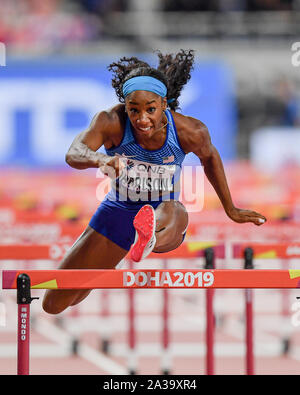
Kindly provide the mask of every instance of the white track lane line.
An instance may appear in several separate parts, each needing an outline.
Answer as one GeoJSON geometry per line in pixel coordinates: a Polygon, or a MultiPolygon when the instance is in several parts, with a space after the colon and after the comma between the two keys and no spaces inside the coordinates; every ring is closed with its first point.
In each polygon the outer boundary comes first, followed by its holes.
{"type": "MultiPolygon", "coordinates": [[[[126,368],[109,358],[105,356],[91,347],[85,344],[80,344],[78,350],[78,356],[79,356],[93,364],[109,374],[116,375],[127,375],[128,373],[126,368]]],[[[50,340],[65,346],[65,344],[70,344],[72,339],[72,335],[54,325],[49,322],[43,321],[40,319],[36,322],[35,330],[50,340]]]]}

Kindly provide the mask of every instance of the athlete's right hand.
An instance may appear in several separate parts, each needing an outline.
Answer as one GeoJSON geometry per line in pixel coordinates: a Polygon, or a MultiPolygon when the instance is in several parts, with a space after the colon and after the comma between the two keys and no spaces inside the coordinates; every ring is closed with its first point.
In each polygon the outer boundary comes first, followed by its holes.
{"type": "Polygon", "coordinates": [[[120,157],[116,156],[111,157],[109,156],[105,156],[107,157],[102,157],[99,161],[99,167],[103,174],[113,179],[119,177],[123,170],[126,166],[125,162],[120,157]]]}

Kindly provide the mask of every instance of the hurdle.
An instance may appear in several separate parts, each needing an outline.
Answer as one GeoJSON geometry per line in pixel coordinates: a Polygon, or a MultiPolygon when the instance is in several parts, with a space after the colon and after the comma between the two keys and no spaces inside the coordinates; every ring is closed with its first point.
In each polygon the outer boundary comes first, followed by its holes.
{"type": "MultiPolygon", "coordinates": [[[[26,244],[22,243],[12,244],[0,244],[0,260],[10,260],[19,261],[23,262],[24,260],[29,261],[46,260],[55,263],[59,262],[62,259],[73,243],[69,242],[62,242],[58,241],[53,243],[45,244],[26,244]]],[[[70,349],[73,355],[76,355],[78,347],[78,340],[76,336],[73,336],[72,341],[71,339],[70,349]]],[[[24,311],[29,308],[28,304],[27,307],[23,306],[24,311]]],[[[73,310],[73,314],[77,310],[73,310]]]]}
{"type": "MultiPolygon", "coordinates": [[[[244,269],[254,269],[253,259],[289,259],[300,258],[300,243],[298,242],[288,241],[290,242],[272,243],[232,243],[232,257],[235,259],[244,258],[244,269]],[[251,248],[247,248],[249,244],[251,244],[251,248]]],[[[246,373],[250,375],[254,374],[254,362],[253,339],[253,289],[246,289],[245,292],[246,340],[246,373]]],[[[290,342],[288,338],[283,338],[283,353],[286,354],[290,346],[290,342]]],[[[288,288],[282,287],[281,290],[288,290],[288,288]]],[[[300,281],[299,286],[300,288],[300,281]]]]}
{"type": "Polygon", "coordinates": [[[287,259],[300,258],[300,242],[289,242],[279,243],[233,243],[232,246],[233,258],[243,258],[244,251],[250,244],[253,251],[253,258],[256,259],[278,259],[276,258],[287,259]]]}
{"type": "Polygon", "coordinates": [[[20,296],[18,297],[20,316],[18,323],[18,374],[23,375],[29,374],[29,322],[30,308],[22,312],[25,302],[28,306],[33,299],[30,295],[30,289],[96,289],[109,288],[118,289],[123,288],[128,289],[149,288],[176,289],[191,288],[203,289],[250,288],[300,288],[300,270],[295,269],[283,270],[270,270],[254,269],[250,270],[240,269],[206,269],[200,270],[152,269],[138,270],[134,269],[104,270],[83,270],[31,270],[27,271],[7,270],[2,271],[2,279],[3,289],[16,289],[21,296],[24,291],[27,296],[25,300],[20,296]]]}
{"type": "MultiPolygon", "coordinates": [[[[253,323],[252,300],[252,292],[251,288],[277,288],[281,289],[298,288],[297,281],[293,284],[281,283],[281,275],[276,277],[277,283],[273,283],[269,285],[262,281],[262,284],[258,284],[256,280],[255,284],[241,284],[241,286],[213,284],[213,286],[205,283],[207,278],[203,274],[202,283],[207,295],[212,291],[211,288],[245,288],[246,314],[246,368],[247,374],[253,374],[254,370],[253,363],[254,359],[253,354],[253,323]]],[[[300,257],[300,243],[288,242],[290,243],[270,243],[266,244],[258,243],[251,243],[250,256],[247,264],[247,259],[245,256],[246,246],[250,243],[232,243],[232,258],[245,258],[245,269],[253,269],[253,258],[283,258],[287,259],[300,257]]],[[[176,288],[176,282],[179,288],[201,288],[200,275],[197,270],[196,276],[193,281],[192,275],[195,275],[194,271],[184,270],[177,271],[177,278],[173,281],[171,277],[167,274],[159,275],[155,272],[154,278],[151,281],[152,271],[137,271],[142,273],[137,278],[135,270],[134,281],[138,283],[129,287],[132,276],[128,280],[128,286],[120,285],[98,286],[103,289],[116,288],[145,288],[145,274],[151,279],[150,284],[146,284],[146,288],[164,288],[164,291],[168,291],[167,288],[176,288]]],[[[213,249],[213,258],[225,258],[225,250],[224,245],[213,242],[201,242],[193,241],[184,244],[176,250],[170,253],[164,254],[164,259],[168,258],[205,257],[207,263],[207,246],[213,249]]],[[[60,244],[41,246],[39,254],[35,251],[36,246],[30,245],[22,246],[21,254],[16,246],[10,247],[8,251],[5,246],[2,247],[6,249],[6,257],[13,259],[29,259],[35,257],[35,259],[48,259],[60,256],[62,252],[60,244]],[[50,256],[50,252],[55,250],[54,257],[52,252],[50,256]]],[[[206,374],[213,374],[213,342],[214,320],[212,307],[210,307],[211,314],[206,309],[207,319],[206,337],[211,339],[209,342],[207,339],[206,374]]],[[[49,289],[59,287],[55,282],[48,284],[34,284],[32,288],[49,289]]],[[[283,275],[289,274],[289,280],[298,278],[297,270],[292,270],[288,271],[282,271],[283,275]]],[[[168,331],[167,322],[164,322],[163,344],[168,345],[168,331]]],[[[166,304],[163,313],[164,320],[167,316],[166,309],[168,309],[166,304]]],[[[257,273],[261,275],[266,271],[258,270],[257,273]]],[[[241,272],[230,269],[229,273],[241,272]]],[[[150,257],[157,258],[156,254],[150,254],[150,257]]],[[[267,277],[273,271],[267,270],[267,277]]],[[[84,270],[80,270],[80,276],[84,270]]],[[[5,271],[11,273],[16,271],[5,271]]],[[[47,272],[42,269],[42,273],[47,272]]],[[[116,269],[112,271],[116,274],[116,269]]],[[[83,288],[88,288],[85,284],[83,288]]],[[[277,274],[281,271],[276,270],[277,274]]],[[[212,305],[212,296],[210,304],[212,305]]],[[[236,281],[240,281],[238,277],[236,281]]]]}
{"type": "Polygon", "coordinates": [[[20,274],[26,274],[31,278],[31,289],[103,289],[107,288],[116,289],[145,289],[150,288],[161,289],[165,288],[178,289],[189,288],[206,289],[210,288],[229,289],[245,289],[249,288],[274,289],[286,288],[291,289],[300,288],[300,270],[296,269],[283,270],[261,269],[254,269],[250,271],[246,271],[243,269],[215,269],[209,270],[185,269],[181,270],[171,269],[156,269],[133,270],[121,269],[116,270],[110,269],[99,269],[95,270],[83,269],[69,269],[67,270],[29,270],[25,271],[9,270],[3,270],[2,275],[3,285],[3,289],[17,289],[17,279],[20,274]]]}
{"type": "MultiPolygon", "coordinates": [[[[63,258],[70,245],[66,243],[58,243],[36,245],[32,244],[0,245],[0,259],[29,260],[36,260],[36,259],[57,261],[63,258]]],[[[225,258],[225,249],[224,245],[218,242],[202,241],[192,241],[187,244],[183,244],[175,251],[165,254],[167,259],[192,257],[197,258],[205,257],[205,247],[213,247],[217,258],[225,258]]],[[[129,313],[128,318],[129,322],[128,341],[130,351],[128,361],[128,369],[130,374],[136,374],[137,369],[136,364],[136,342],[135,319],[134,291],[130,290],[128,294],[129,313]]],[[[163,291],[163,308],[162,315],[163,327],[161,343],[164,351],[161,363],[161,370],[164,375],[170,374],[171,359],[169,353],[169,345],[170,341],[168,319],[168,292],[166,288],[163,291]]],[[[108,353],[109,347],[109,342],[108,338],[104,338],[100,347],[104,353],[108,353]]],[[[77,354],[78,340],[75,336],[72,340],[71,349],[73,350],[73,354],[77,354]]],[[[107,319],[108,313],[104,307],[103,316],[107,319]]],[[[153,253],[148,257],[157,259],[157,255],[153,253]]],[[[209,360],[213,360],[213,354],[209,360]]],[[[211,329],[207,327],[207,331],[211,329]]]]}
{"type": "Polygon", "coordinates": [[[44,244],[14,244],[0,245],[0,259],[3,260],[52,260],[56,261],[62,259],[65,254],[72,245],[69,243],[58,243],[44,244]]]}

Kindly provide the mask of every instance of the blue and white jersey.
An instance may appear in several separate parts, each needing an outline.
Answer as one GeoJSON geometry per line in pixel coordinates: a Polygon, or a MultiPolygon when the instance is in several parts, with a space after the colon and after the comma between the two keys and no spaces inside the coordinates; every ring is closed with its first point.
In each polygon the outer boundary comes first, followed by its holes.
{"type": "Polygon", "coordinates": [[[134,202],[139,201],[158,201],[174,199],[178,199],[180,191],[179,190],[181,166],[186,154],[181,147],[178,138],[176,128],[171,112],[167,109],[165,113],[168,121],[166,140],[162,147],[156,150],[148,150],[141,147],[136,140],[134,136],[129,118],[127,116],[124,134],[121,143],[117,146],[106,150],[107,155],[112,156],[116,155],[120,156],[120,160],[124,162],[125,168],[119,178],[112,182],[112,188],[108,195],[108,200],[130,201],[134,202]]]}

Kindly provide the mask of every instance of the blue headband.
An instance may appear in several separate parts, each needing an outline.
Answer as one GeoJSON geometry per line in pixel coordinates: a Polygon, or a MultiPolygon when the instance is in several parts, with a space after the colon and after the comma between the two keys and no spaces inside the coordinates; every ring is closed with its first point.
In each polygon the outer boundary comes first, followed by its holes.
{"type": "Polygon", "coordinates": [[[125,82],[123,86],[123,92],[124,98],[129,94],[137,90],[149,91],[155,93],[161,97],[165,97],[167,94],[167,88],[164,83],[153,77],[147,76],[138,76],[130,79],[125,82]]]}

